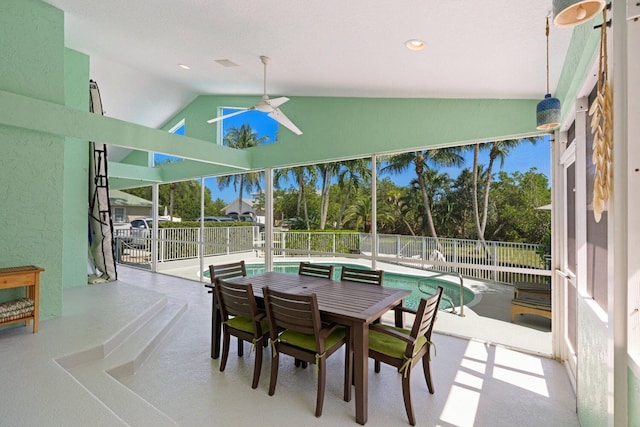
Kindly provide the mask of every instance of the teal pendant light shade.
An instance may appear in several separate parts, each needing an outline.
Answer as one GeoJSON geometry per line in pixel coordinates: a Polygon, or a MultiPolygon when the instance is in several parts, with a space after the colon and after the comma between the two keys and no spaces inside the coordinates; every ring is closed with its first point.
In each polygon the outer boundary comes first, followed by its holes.
{"type": "Polygon", "coordinates": [[[536,112],[537,124],[537,130],[552,130],[560,126],[561,108],[560,101],[552,96],[551,94],[547,93],[544,99],[537,104],[536,112]]]}
{"type": "Polygon", "coordinates": [[[546,38],[546,73],[547,93],[544,99],[537,104],[536,115],[537,129],[547,131],[555,129],[560,126],[561,110],[560,100],[551,96],[549,88],[549,17],[547,17],[545,30],[546,38]]]}
{"type": "Polygon", "coordinates": [[[602,11],[606,4],[606,0],[553,0],[553,6],[554,24],[559,27],[568,27],[577,25],[589,20],[602,11]]]}

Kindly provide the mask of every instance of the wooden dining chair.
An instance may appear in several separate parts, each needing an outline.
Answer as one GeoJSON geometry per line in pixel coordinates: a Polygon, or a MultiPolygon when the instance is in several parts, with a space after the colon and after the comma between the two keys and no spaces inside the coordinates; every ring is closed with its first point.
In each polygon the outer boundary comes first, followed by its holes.
{"type": "Polygon", "coordinates": [[[210,277],[213,284],[214,280],[219,278],[225,280],[236,277],[242,277],[246,276],[246,269],[244,260],[242,260],[237,262],[225,264],[215,265],[209,265],[210,277]]]}
{"type": "Polygon", "coordinates": [[[252,284],[245,285],[229,283],[217,278],[215,289],[223,324],[223,339],[222,358],[220,364],[220,372],[224,371],[228,359],[230,339],[231,334],[241,340],[252,342],[255,349],[255,361],[252,388],[257,388],[260,376],[262,363],[263,345],[270,335],[265,313],[259,311],[253,292],[252,284]]]}
{"type": "Polygon", "coordinates": [[[371,270],[358,268],[354,268],[343,266],[341,271],[341,275],[340,280],[366,284],[376,285],[381,286],[383,282],[383,270],[371,270]]]}
{"type": "MultiPolygon", "coordinates": [[[[427,299],[421,299],[419,306],[415,313],[415,320],[411,330],[377,324],[370,325],[369,338],[369,356],[375,360],[396,367],[402,376],[402,386],[404,403],[409,422],[413,427],[415,424],[415,417],[410,394],[411,390],[410,380],[413,366],[422,360],[425,379],[430,393],[435,393],[431,377],[430,366],[430,349],[432,345],[431,336],[443,290],[442,286],[438,286],[436,293],[427,299]]],[[[396,309],[408,312],[414,311],[404,307],[396,307],[396,309]]]]}
{"type": "Polygon", "coordinates": [[[326,359],[338,350],[342,345],[346,345],[345,356],[344,389],[344,400],[348,402],[351,398],[352,352],[347,329],[336,324],[326,326],[322,324],[315,294],[307,295],[299,295],[280,292],[265,287],[263,290],[269,326],[272,351],[271,376],[270,380],[269,395],[274,395],[276,386],[279,366],[279,354],[286,354],[308,363],[316,364],[317,374],[317,386],[316,417],[320,417],[322,413],[326,379],[326,359]]]}
{"type": "MultiPolygon", "coordinates": [[[[215,265],[209,265],[210,279],[215,288],[216,279],[221,279],[225,280],[237,277],[245,277],[247,274],[244,260],[231,263],[215,265]]],[[[238,356],[243,357],[244,347],[242,339],[238,339],[237,348],[238,356]]],[[[212,314],[214,317],[216,310],[219,310],[219,307],[213,307],[212,314]]],[[[212,326],[213,324],[213,318],[212,320],[212,326]]],[[[214,291],[209,291],[210,293],[214,291]]]]}
{"type": "Polygon", "coordinates": [[[298,274],[303,275],[322,278],[329,279],[333,278],[334,265],[326,265],[314,264],[307,262],[300,262],[298,274]]]}
{"type": "MultiPolygon", "coordinates": [[[[313,264],[309,262],[300,262],[298,274],[302,275],[327,279],[332,279],[333,277],[334,266],[328,265],[313,264]]],[[[307,362],[297,359],[295,361],[295,367],[302,367],[304,370],[307,366],[307,362]]]]}
{"type": "MultiPolygon", "coordinates": [[[[341,272],[340,280],[358,283],[381,286],[382,286],[384,270],[370,270],[359,268],[354,268],[343,266],[341,272]]],[[[381,369],[381,361],[376,360],[374,364],[374,369],[376,373],[379,373],[381,369]]],[[[377,319],[374,323],[379,323],[381,319],[377,319]]]]}

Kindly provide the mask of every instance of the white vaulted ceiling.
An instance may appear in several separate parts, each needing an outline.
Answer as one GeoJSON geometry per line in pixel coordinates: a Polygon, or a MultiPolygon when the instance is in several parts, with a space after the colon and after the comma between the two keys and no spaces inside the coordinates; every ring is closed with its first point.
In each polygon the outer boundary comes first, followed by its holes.
{"type": "MultiPolygon", "coordinates": [[[[542,98],[546,91],[545,19],[551,8],[551,0],[448,0],[444,1],[332,0],[316,1],[280,0],[271,2],[251,0],[218,1],[206,0],[113,0],[97,2],[82,0],[45,0],[65,12],[65,45],[91,56],[91,76],[100,86],[104,108],[109,116],[157,128],[199,94],[233,94],[262,95],[262,54],[271,57],[268,79],[270,95],[305,96],[468,98],[542,98]],[[421,51],[410,51],[403,44],[413,38],[424,40],[426,47],[421,51]],[[226,68],[214,60],[227,59],[240,66],[226,68]],[[177,64],[188,64],[192,69],[183,71],[177,64]]],[[[550,66],[551,90],[555,89],[572,30],[552,27],[550,37],[551,62],[550,66]]]]}

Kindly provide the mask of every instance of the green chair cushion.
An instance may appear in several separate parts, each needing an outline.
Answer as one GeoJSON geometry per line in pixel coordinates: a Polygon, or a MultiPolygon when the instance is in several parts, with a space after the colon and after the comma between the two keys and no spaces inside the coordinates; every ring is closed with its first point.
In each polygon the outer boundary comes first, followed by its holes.
{"type": "MultiPolygon", "coordinates": [[[[403,359],[408,343],[392,336],[373,330],[369,330],[369,348],[374,351],[381,353],[394,358],[403,359]]],[[[418,337],[416,345],[414,348],[414,355],[427,343],[427,339],[422,335],[418,337]]],[[[411,331],[409,330],[396,327],[388,327],[409,336],[411,331]]]]}
{"type": "MultiPolygon", "coordinates": [[[[315,336],[311,334],[305,334],[293,331],[285,330],[279,337],[279,341],[294,346],[310,351],[317,352],[316,345],[315,336]]],[[[346,329],[343,327],[339,327],[332,332],[329,336],[325,338],[325,349],[331,348],[333,346],[339,341],[345,337],[346,333],[346,329]]]]}
{"type": "MultiPolygon", "coordinates": [[[[225,322],[231,328],[249,333],[254,333],[254,325],[253,320],[245,317],[238,316],[233,318],[232,318],[225,322]]],[[[266,319],[260,322],[262,331],[262,333],[266,333],[269,329],[268,323],[266,319]]]]}

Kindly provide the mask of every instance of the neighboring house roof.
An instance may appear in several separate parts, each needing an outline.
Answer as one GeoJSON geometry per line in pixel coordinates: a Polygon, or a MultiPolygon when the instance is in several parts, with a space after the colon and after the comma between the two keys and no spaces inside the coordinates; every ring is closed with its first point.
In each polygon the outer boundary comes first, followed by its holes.
{"type": "MultiPolygon", "coordinates": [[[[245,199],[243,197],[242,202],[242,207],[241,211],[243,212],[250,211],[254,211],[253,206],[253,200],[245,199]]],[[[238,200],[236,199],[231,202],[225,206],[224,211],[227,213],[235,211],[237,212],[241,210],[238,209],[238,200]]]]}
{"type": "Polygon", "coordinates": [[[111,206],[137,207],[152,207],[152,202],[148,200],[132,195],[123,191],[117,190],[109,190],[110,197],[109,195],[111,206]]]}

